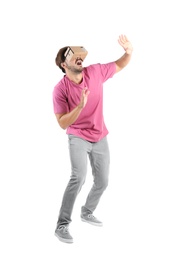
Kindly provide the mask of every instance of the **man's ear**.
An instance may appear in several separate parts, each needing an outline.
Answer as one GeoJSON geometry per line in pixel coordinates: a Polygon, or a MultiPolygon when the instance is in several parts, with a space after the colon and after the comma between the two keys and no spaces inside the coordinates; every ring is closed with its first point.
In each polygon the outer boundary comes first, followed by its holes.
{"type": "Polygon", "coordinates": [[[64,62],[62,62],[61,65],[61,67],[65,69],[66,66],[64,62]]]}

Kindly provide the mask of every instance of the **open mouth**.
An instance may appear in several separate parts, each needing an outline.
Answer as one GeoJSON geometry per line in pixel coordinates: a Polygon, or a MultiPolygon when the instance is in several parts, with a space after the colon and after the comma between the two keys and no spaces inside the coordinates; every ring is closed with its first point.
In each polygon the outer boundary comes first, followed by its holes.
{"type": "Polygon", "coordinates": [[[83,60],[82,59],[78,59],[76,62],[77,65],[80,66],[82,65],[83,60]]]}

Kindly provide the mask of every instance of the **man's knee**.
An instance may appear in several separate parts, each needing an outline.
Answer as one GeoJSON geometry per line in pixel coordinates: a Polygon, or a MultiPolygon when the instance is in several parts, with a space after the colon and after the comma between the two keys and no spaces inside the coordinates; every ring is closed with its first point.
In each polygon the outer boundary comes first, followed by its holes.
{"type": "Polygon", "coordinates": [[[94,183],[96,184],[95,185],[100,189],[104,191],[107,187],[108,185],[108,181],[109,183],[108,178],[102,178],[94,183]]]}
{"type": "Polygon", "coordinates": [[[71,183],[72,183],[79,188],[81,188],[85,181],[85,176],[87,175],[72,175],[71,178],[71,183]]]}

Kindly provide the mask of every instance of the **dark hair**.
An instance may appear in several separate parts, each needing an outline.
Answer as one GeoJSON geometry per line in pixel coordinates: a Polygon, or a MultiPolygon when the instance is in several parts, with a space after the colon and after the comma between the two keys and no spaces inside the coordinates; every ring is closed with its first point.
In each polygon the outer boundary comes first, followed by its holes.
{"type": "Polygon", "coordinates": [[[65,61],[65,56],[64,55],[68,47],[67,45],[66,47],[64,47],[59,50],[55,59],[56,65],[61,69],[64,74],[65,72],[65,71],[63,67],[62,68],[61,63],[65,61]]]}

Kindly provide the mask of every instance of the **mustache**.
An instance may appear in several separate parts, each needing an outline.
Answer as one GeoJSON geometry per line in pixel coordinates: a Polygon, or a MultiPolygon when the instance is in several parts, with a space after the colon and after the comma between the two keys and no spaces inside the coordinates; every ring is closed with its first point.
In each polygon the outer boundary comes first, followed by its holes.
{"type": "Polygon", "coordinates": [[[76,63],[79,61],[83,62],[84,61],[80,58],[77,58],[76,61],[76,63]]]}

